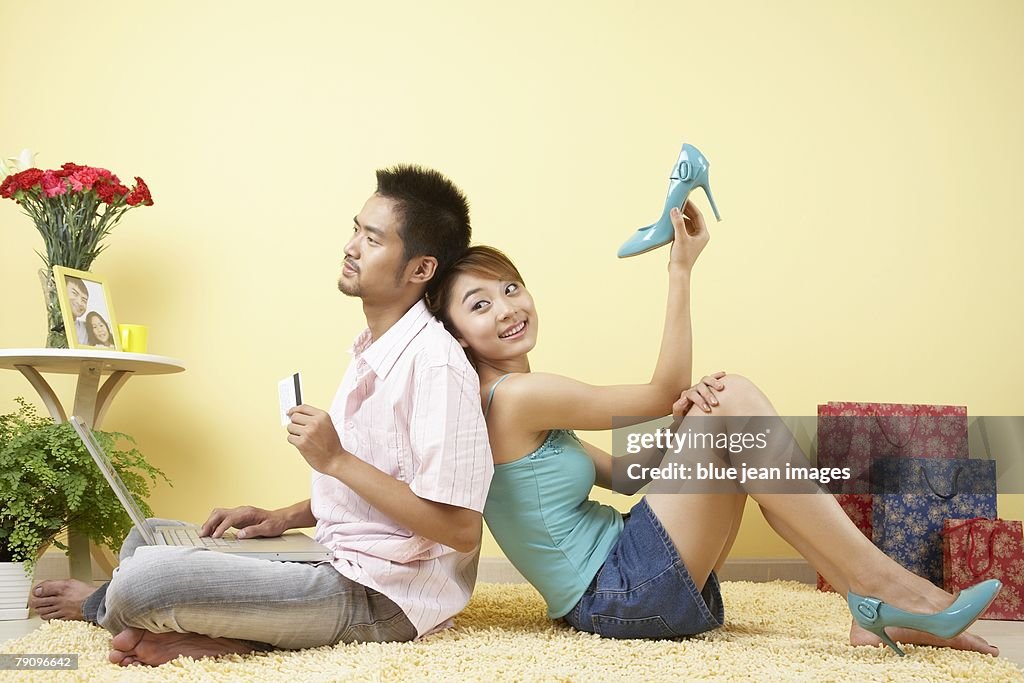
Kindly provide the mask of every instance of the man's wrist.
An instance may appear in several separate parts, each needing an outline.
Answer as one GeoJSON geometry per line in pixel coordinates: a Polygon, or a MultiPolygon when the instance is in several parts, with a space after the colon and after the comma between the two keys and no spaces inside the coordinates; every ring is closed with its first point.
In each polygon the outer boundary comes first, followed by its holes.
{"type": "Polygon", "coordinates": [[[293,507],[283,508],[283,509],[276,510],[271,514],[275,517],[283,524],[285,531],[300,526],[297,522],[299,514],[293,507]]]}
{"type": "Polygon", "coordinates": [[[347,472],[350,460],[354,457],[343,448],[339,447],[339,452],[333,457],[329,461],[327,465],[325,473],[345,483],[343,477],[347,472]]]}
{"type": "Polygon", "coordinates": [[[287,507],[272,511],[271,515],[283,524],[285,530],[310,526],[309,521],[312,515],[311,510],[310,501],[306,500],[287,507]]]}

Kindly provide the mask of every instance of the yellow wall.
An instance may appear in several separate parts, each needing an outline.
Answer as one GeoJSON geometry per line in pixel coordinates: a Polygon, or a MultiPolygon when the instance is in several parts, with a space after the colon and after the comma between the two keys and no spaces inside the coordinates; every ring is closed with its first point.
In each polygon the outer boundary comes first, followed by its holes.
{"type": "MultiPolygon", "coordinates": [[[[667,172],[683,139],[697,144],[712,160],[712,182],[723,216],[692,280],[696,370],[741,372],[757,380],[783,414],[810,415],[825,400],[965,403],[973,414],[1024,414],[1020,385],[1024,375],[1020,209],[1024,147],[1021,35],[1024,4],[1017,2],[793,2],[528,2],[491,9],[476,3],[258,3],[0,3],[0,155],[32,147],[44,169],[72,160],[146,178],[157,205],[129,213],[92,269],[109,280],[120,321],[149,324],[151,352],[180,358],[189,369],[177,376],[133,379],[120,394],[104,426],[135,434],[143,450],[176,483],[151,497],[157,514],[200,521],[213,505],[285,505],[307,495],[308,469],[278,426],[275,381],[301,369],[309,401],[327,407],[347,361],[346,348],[363,323],[358,302],[341,297],[334,285],[351,218],[374,186],[373,169],[396,162],[418,162],[442,169],[464,187],[472,201],[476,240],[501,246],[517,259],[539,304],[544,330],[532,366],[602,383],[642,381],[653,368],[664,302],[666,250],[620,262],[614,252],[633,229],[656,218],[663,200],[667,172]]],[[[40,346],[45,326],[37,273],[40,238],[12,201],[0,201],[0,291],[5,292],[0,347],[40,346]]],[[[736,545],[738,556],[793,555],[752,513],[736,545]]],[[[15,372],[0,372],[0,411],[32,390],[15,372]]],[[[1002,516],[1024,518],[1024,501],[1003,496],[1002,516]]],[[[588,435],[607,447],[609,435],[588,435]]]]}

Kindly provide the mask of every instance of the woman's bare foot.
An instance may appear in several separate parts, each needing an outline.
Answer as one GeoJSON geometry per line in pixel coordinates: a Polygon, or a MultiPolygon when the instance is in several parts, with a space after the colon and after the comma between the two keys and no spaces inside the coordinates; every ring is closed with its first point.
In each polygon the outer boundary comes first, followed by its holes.
{"type": "Polygon", "coordinates": [[[860,595],[873,597],[893,607],[914,613],[927,614],[942,611],[954,603],[956,597],[923,578],[897,567],[895,577],[876,576],[874,581],[869,584],[852,583],[850,589],[860,595]]]}
{"type": "MultiPolygon", "coordinates": [[[[887,577],[879,573],[870,584],[851,587],[852,591],[861,595],[870,595],[893,607],[907,611],[922,614],[930,614],[944,610],[955,602],[956,597],[921,577],[898,567],[887,577]]],[[[887,627],[886,632],[891,639],[897,642],[950,648],[998,656],[999,649],[978,636],[965,631],[952,639],[944,639],[922,631],[899,627],[887,627]]],[[[849,639],[852,645],[877,645],[881,643],[881,639],[861,627],[853,620],[849,639]]]]}
{"type": "Polygon", "coordinates": [[[252,652],[253,648],[242,641],[224,638],[212,638],[200,634],[172,632],[162,633],[154,633],[130,627],[112,638],[112,650],[109,655],[109,661],[124,666],[135,664],[159,665],[173,660],[180,656],[187,656],[196,659],[231,654],[244,654],[252,652]]]}
{"type": "MultiPolygon", "coordinates": [[[[909,644],[928,645],[938,647],[946,647],[959,650],[973,651],[994,656],[999,656],[998,648],[976,635],[966,632],[948,640],[920,631],[905,628],[889,627],[885,630],[889,637],[898,643],[909,644]]],[[[882,644],[881,639],[861,627],[854,621],[851,626],[850,639],[851,645],[858,646],[876,646],[882,644]]]]}
{"type": "Polygon", "coordinates": [[[29,605],[43,620],[59,619],[64,620],[84,620],[82,606],[84,602],[96,589],[92,586],[84,582],[72,579],[42,581],[35,586],[30,594],[29,605]]]}
{"type": "MultiPolygon", "coordinates": [[[[860,585],[851,590],[862,595],[870,595],[893,607],[910,612],[929,614],[944,610],[955,602],[955,596],[945,591],[923,578],[899,568],[897,572],[889,577],[877,577],[873,585],[860,585]]],[[[944,647],[998,656],[1000,650],[980,637],[966,631],[951,639],[943,639],[925,632],[901,627],[887,627],[886,632],[891,639],[899,643],[903,643],[944,647]]],[[[867,645],[876,646],[882,643],[881,639],[861,627],[853,620],[850,635],[851,645],[867,645]]]]}

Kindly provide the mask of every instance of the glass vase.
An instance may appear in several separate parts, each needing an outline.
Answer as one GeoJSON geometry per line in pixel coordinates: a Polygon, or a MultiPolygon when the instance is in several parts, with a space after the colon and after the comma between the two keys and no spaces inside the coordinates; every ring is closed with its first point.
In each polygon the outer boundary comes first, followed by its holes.
{"type": "Polygon", "coordinates": [[[52,269],[44,268],[38,271],[40,282],[42,287],[46,311],[47,325],[46,348],[68,348],[68,342],[60,306],[55,279],[53,275],[52,269]]]}

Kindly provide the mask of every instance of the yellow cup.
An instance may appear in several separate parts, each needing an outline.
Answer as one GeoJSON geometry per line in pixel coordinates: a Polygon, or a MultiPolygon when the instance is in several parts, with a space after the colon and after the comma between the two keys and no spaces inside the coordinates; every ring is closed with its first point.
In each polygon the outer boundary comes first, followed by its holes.
{"type": "Polygon", "coordinates": [[[142,325],[126,324],[122,324],[118,326],[121,339],[122,350],[126,352],[141,353],[146,353],[148,340],[148,328],[142,325]]]}

